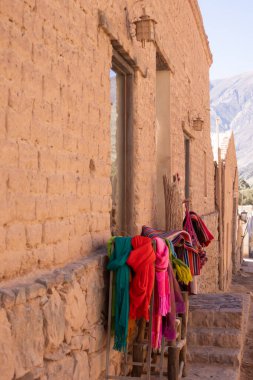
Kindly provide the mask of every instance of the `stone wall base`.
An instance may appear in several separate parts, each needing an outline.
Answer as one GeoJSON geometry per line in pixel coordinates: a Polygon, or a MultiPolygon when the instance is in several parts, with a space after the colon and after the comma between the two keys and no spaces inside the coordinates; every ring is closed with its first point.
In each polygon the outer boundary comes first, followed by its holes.
{"type": "MultiPolygon", "coordinates": [[[[104,378],[106,350],[106,319],[108,303],[108,274],[105,270],[106,257],[105,252],[99,252],[91,257],[87,257],[63,267],[33,278],[13,282],[0,289],[0,356],[1,380],[19,379],[28,380],[98,380],[104,378]]],[[[110,373],[115,374],[120,372],[120,354],[112,351],[110,373]]]]}

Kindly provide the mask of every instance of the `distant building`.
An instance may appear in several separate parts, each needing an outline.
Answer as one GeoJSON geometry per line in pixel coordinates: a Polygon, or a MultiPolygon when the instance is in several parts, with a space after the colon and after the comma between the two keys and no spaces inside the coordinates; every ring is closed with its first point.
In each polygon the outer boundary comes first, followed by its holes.
{"type": "Polygon", "coordinates": [[[219,150],[217,140],[213,139],[213,144],[214,156],[216,160],[216,171],[215,175],[216,181],[216,203],[219,214],[219,285],[221,290],[226,290],[230,286],[232,278],[232,273],[237,271],[240,267],[241,256],[240,253],[240,239],[238,213],[238,202],[239,198],[238,179],[238,171],[236,153],[234,140],[234,136],[232,132],[228,132],[219,135],[219,150]]]}

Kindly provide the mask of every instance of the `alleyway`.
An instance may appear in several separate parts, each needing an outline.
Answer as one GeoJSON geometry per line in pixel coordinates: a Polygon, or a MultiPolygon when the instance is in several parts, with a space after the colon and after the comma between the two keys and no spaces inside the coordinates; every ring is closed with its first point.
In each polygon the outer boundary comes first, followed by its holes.
{"type": "Polygon", "coordinates": [[[233,282],[231,287],[231,291],[240,293],[245,294],[250,294],[251,300],[249,311],[248,325],[247,328],[245,340],[245,344],[243,356],[242,360],[241,369],[240,380],[252,380],[253,376],[253,260],[244,261],[241,272],[233,279],[233,282]]]}
{"type": "Polygon", "coordinates": [[[189,360],[193,362],[190,364],[189,373],[185,380],[204,379],[221,380],[251,380],[253,377],[253,306],[252,302],[253,286],[253,261],[248,261],[243,263],[241,271],[234,277],[229,293],[225,293],[206,295],[202,295],[192,298],[191,303],[191,318],[189,322],[189,360]]]}

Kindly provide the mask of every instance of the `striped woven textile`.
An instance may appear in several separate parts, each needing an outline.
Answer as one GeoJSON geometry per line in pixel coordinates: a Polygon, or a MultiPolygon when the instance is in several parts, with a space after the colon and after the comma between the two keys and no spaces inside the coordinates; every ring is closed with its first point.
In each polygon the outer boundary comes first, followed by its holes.
{"type": "Polygon", "coordinates": [[[194,229],[199,242],[202,247],[207,247],[211,242],[214,238],[213,234],[210,231],[202,219],[198,214],[193,211],[190,211],[190,215],[192,223],[194,229]]]}
{"type": "Polygon", "coordinates": [[[214,237],[205,224],[199,215],[192,211],[185,210],[186,212],[183,224],[183,228],[190,234],[192,241],[194,247],[198,250],[200,261],[200,270],[208,259],[207,260],[206,252],[204,248],[209,245],[211,241],[214,237]]]}
{"type": "Polygon", "coordinates": [[[142,235],[152,238],[155,237],[159,237],[171,241],[176,251],[178,258],[182,260],[190,269],[192,275],[199,275],[201,266],[200,259],[198,254],[198,250],[195,249],[192,244],[191,238],[188,232],[184,230],[174,231],[166,232],[168,231],[159,230],[143,225],[142,228],[142,235]]]}

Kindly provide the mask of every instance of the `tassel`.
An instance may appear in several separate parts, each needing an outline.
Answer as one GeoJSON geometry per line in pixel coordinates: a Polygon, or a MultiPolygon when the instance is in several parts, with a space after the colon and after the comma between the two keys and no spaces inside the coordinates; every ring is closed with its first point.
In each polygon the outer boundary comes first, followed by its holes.
{"type": "Polygon", "coordinates": [[[169,311],[170,313],[170,306],[169,301],[167,296],[159,296],[159,314],[163,316],[166,316],[169,311]]]}

